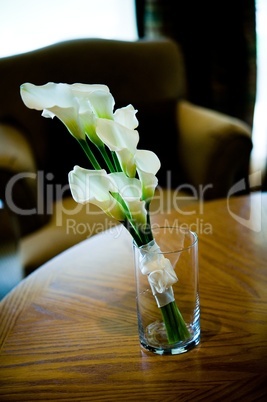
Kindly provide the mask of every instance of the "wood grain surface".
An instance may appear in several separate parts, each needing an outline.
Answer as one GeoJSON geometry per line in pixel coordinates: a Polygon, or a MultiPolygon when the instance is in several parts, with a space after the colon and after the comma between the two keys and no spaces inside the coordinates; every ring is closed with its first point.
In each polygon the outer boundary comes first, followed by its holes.
{"type": "Polygon", "coordinates": [[[178,212],[174,211],[164,216],[152,216],[153,224],[185,224],[197,230],[199,238],[199,261],[201,317],[202,336],[200,345],[186,354],[173,356],[158,356],[140,349],[137,331],[134,272],[131,239],[127,231],[120,226],[85,241],[54,258],[23,281],[0,302],[0,401],[165,401],[267,401],[267,194],[256,193],[251,195],[191,205],[178,212]]]}

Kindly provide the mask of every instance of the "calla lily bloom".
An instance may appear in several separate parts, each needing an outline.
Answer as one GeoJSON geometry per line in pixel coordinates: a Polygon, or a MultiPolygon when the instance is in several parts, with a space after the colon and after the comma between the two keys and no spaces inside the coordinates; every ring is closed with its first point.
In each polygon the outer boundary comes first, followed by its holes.
{"type": "Polygon", "coordinates": [[[73,170],[69,172],[69,182],[72,195],[75,201],[82,204],[85,204],[89,202],[97,206],[101,209],[108,215],[120,221],[124,221],[125,217],[125,214],[122,209],[121,206],[111,194],[113,192],[117,192],[117,189],[112,180],[108,176],[105,170],[88,170],[75,165],[73,170]]]}
{"type": "Polygon", "coordinates": [[[28,83],[26,83],[21,86],[21,96],[26,106],[32,109],[43,110],[43,116],[51,118],[58,117],[64,124],[72,135],[79,140],[84,140],[87,133],[90,138],[94,135],[93,140],[98,141],[93,129],[95,123],[95,116],[102,118],[113,118],[113,114],[114,100],[107,86],[103,85],[97,85],[75,84],[70,85],[61,83],[60,84],[48,83],[42,86],[38,86],[28,83]]]}
{"type": "MultiPolygon", "coordinates": [[[[96,126],[96,132],[99,138],[108,146],[111,151],[115,151],[117,155],[123,170],[129,177],[135,177],[136,169],[148,173],[156,174],[160,167],[160,162],[155,153],[145,150],[137,150],[137,146],[139,139],[139,135],[137,131],[133,129],[129,129],[115,121],[104,119],[98,119],[96,126]]],[[[136,127],[133,123],[131,127],[136,127]]]]}
{"type": "Polygon", "coordinates": [[[120,195],[127,206],[129,213],[128,217],[131,219],[134,224],[141,225],[146,225],[147,213],[145,206],[145,202],[141,200],[142,196],[142,192],[141,183],[138,179],[134,178],[130,178],[126,176],[123,172],[115,172],[117,173],[112,173],[108,175],[116,183],[117,191],[120,195]]]}
{"type": "Polygon", "coordinates": [[[156,154],[154,152],[147,150],[136,150],[135,157],[135,161],[137,168],[145,172],[150,173],[155,175],[158,171],[160,168],[160,161],[156,154]]]}
{"type": "Polygon", "coordinates": [[[114,120],[121,125],[130,129],[134,129],[138,127],[138,121],[136,117],[137,109],[136,111],[131,104],[127,106],[116,110],[114,114],[114,120]]]}
{"type": "Polygon", "coordinates": [[[117,155],[123,170],[129,177],[134,177],[136,172],[136,167],[133,159],[139,139],[139,135],[137,131],[126,127],[114,121],[105,119],[98,119],[96,126],[96,132],[98,136],[107,146],[111,151],[115,151],[117,155]]]}
{"type": "Polygon", "coordinates": [[[146,217],[147,213],[145,207],[145,203],[140,200],[142,194],[140,182],[138,179],[127,178],[123,173],[113,173],[109,174],[104,170],[89,170],[76,166],[69,174],[69,182],[72,195],[76,202],[84,204],[89,202],[96,205],[108,215],[120,221],[125,221],[128,217],[134,224],[141,225],[146,224],[146,217]]]}
{"type": "Polygon", "coordinates": [[[131,152],[127,147],[121,150],[116,152],[126,175],[134,177],[137,170],[139,181],[140,179],[142,190],[142,199],[149,202],[154,195],[155,189],[158,183],[158,180],[155,175],[160,167],[160,162],[158,158],[154,153],[150,151],[134,149],[136,150],[131,152]],[[134,154],[132,152],[136,152],[134,154]]]}
{"type": "Polygon", "coordinates": [[[138,174],[142,187],[142,200],[144,200],[149,203],[153,197],[155,192],[155,190],[158,184],[158,180],[156,176],[154,174],[145,172],[139,169],[138,170],[138,174]]]}
{"type": "Polygon", "coordinates": [[[147,200],[145,201],[150,201],[154,195],[155,189],[158,183],[158,181],[155,175],[158,171],[160,167],[160,160],[154,152],[146,150],[137,150],[134,157],[136,165],[139,178],[142,184],[142,199],[147,200]]]}

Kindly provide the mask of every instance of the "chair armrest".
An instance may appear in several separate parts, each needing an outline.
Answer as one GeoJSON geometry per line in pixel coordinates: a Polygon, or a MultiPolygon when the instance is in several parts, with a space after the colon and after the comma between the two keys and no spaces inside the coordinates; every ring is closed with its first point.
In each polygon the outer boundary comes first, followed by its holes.
{"type": "Polygon", "coordinates": [[[186,179],[195,189],[200,190],[200,186],[206,186],[204,198],[209,199],[223,197],[227,196],[229,189],[237,182],[244,179],[246,184],[246,192],[249,192],[248,183],[250,156],[252,148],[251,131],[250,127],[243,122],[237,119],[218,112],[201,107],[196,106],[186,101],[180,101],[177,105],[177,118],[179,129],[179,133],[178,150],[180,159],[186,175],[186,179]]]}
{"type": "Polygon", "coordinates": [[[29,143],[26,139],[22,132],[14,126],[7,124],[0,124],[0,141],[1,145],[0,152],[0,169],[5,169],[14,173],[23,172],[23,171],[32,172],[36,172],[36,166],[34,157],[29,143]]]}
{"type": "Polygon", "coordinates": [[[37,205],[38,199],[36,165],[34,156],[30,145],[22,131],[15,126],[8,124],[0,123],[0,199],[4,202],[6,207],[17,217],[19,224],[20,236],[24,235],[36,229],[44,221],[44,217],[37,213],[37,205]]]}

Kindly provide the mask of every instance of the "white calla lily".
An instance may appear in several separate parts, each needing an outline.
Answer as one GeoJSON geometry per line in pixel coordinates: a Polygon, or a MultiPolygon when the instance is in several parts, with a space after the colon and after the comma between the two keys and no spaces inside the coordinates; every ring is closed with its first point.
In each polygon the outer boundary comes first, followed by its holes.
{"type": "Polygon", "coordinates": [[[138,175],[142,185],[142,200],[145,200],[146,202],[150,202],[154,196],[155,190],[158,184],[158,180],[156,176],[154,174],[145,172],[139,169],[138,170],[138,175]]]}
{"type": "Polygon", "coordinates": [[[139,135],[137,131],[126,127],[114,121],[105,119],[98,119],[96,125],[96,132],[98,136],[107,146],[111,151],[115,151],[118,157],[121,166],[123,170],[128,176],[133,177],[135,176],[136,169],[134,159],[133,159],[139,139],[139,135]]]}
{"type": "Polygon", "coordinates": [[[158,183],[158,180],[155,175],[158,171],[160,167],[160,160],[154,152],[146,150],[137,150],[134,157],[139,178],[142,184],[142,194],[143,192],[142,199],[147,201],[151,201],[151,200],[154,195],[155,189],[158,183]]]}
{"type": "Polygon", "coordinates": [[[50,110],[55,106],[62,108],[74,107],[75,101],[72,93],[70,90],[69,85],[65,84],[57,84],[51,82],[40,86],[29,83],[21,84],[20,91],[22,99],[27,107],[31,109],[41,110],[46,109],[50,110]]]}
{"type": "Polygon", "coordinates": [[[134,178],[136,175],[136,166],[134,158],[134,154],[127,148],[123,148],[123,149],[116,151],[117,156],[123,171],[129,177],[134,178]]]}
{"type": "Polygon", "coordinates": [[[156,174],[160,168],[160,161],[156,154],[154,152],[147,150],[136,150],[135,157],[136,168],[148,173],[156,174]]]}
{"type": "Polygon", "coordinates": [[[105,170],[88,170],[75,165],[73,170],[69,172],[69,184],[72,195],[75,201],[82,204],[91,203],[97,206],[101,209],[108,215],[120,221],[124,221],[126,216],[120,204],[110,193],[117,193],[117,188],[113,181],[109,176],[105,170]]]}
{"type": "Polygon", "coordinates": [[[130,218],[134,221],[139,225],[146,225],[147,213],[145,206],[145,202],[141,200],[142,194],[141,182],[135,178],[130,178],[126,176],[123,172],[117,172],[115,173],[111,173],[109,176],[113,179],[116,184],[117,190],[121,197],[124,201],[130,214],[130,218]]]}
{"type": "Polygon", "coordinates": [[[128,129],[128,128],[114,121],[106,119],[98,119],[96,126],[96,131],[98,135],[107,146],[113,151],[118,151],[126,147],[134,153],[139,140],[139,135],[137,131],[132,129],[128,129]]]}
{"type": "Polygon", "coordinates": [[[74,84],[70,85],[62,83],[57,84],[53,83],[48,83],[42,86],[38,86],[28,83],[26,83],[20,86],[21,96],[26,106],[32,109],[43,110],[42,116],[50,118],[58,117],[64,124],[72,135],[79,140],[85,140],[86,133],[91,140],[97,142],[98,139],[95,133],[95,115],[107,118],[112,118],[113,114],[114,100],[107,86],[101,85],[74,84]]]}
{"type": "Polygon", "coordinates": [[[138,121],[136,117],[137,109],[136,111],[131,104],[127,106],[116,110],[114,114],[114,120],[121,125],[130,129],[134,129],[138,127],[138,121]]]}
{"type": "Polygon", "coordinates": [[[146,216],[147,212],[145,208],[145,202],[140,200],[142,193],[140,180],[126,177],[124,173],[118,172],[109,174],[104,170],[90,170],[75,166],[73,170],[69,174],[69,182],[72,195],[75,201],[82,204],[91,203],[98,206],[100,208],[108,215],[120,221],[124,221],[127,217],[139,225],[144,225],[146,222],[146,216]]]}
{"type": "Polygon", "coordinates": [[[45,108],[43,112],[42,111],[42,116],[48,118],[54,118],[55,116],[62,121],[70,133],[72,135],[78,140],[85,140],[86,134],[88,127],[91,127],[92,123],[89,119],[93,117],[87,112],[86,118],[86,122],[83,121],[78,114],[76,107],[70,108],[62,108],[55,106],[49,110],[45,108]]]}
{"type": "Polygon", "coordinates": [[[113,96],[110,93],[103,90],[97,90],[91,92],[88,97],[91,106],[94,113],[97,117],[107,119],[112,119],[113,121],[113,111],[115,103],[113,96]]]}
{"type": "Polygon", "coordinates": [[[92,108],[88,109],[88,101],[85,101],[81,106],[79,114],[79,121],[80,121],[84,131],[87,136],[92,142],[93,143],[98,146],[102,146],[104,144],[103,143],[97,135],[95,130],[96,120],[97,119],[95,115],[91,109],[92,108]]]}

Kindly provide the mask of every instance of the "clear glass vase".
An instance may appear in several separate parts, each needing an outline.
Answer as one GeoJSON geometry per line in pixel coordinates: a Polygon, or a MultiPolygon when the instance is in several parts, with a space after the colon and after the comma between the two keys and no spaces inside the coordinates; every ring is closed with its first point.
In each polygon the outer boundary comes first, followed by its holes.
{"type": "Polygon", "coordinates": [[[139,338],[142,348],[160,355],[167,354],[180,354],[188,351],[197,345],[200,341],[200,311],[198,281],[198,237],[195,233],[181,227],[153,227],[154,241],[144,246],[138,248],[134,242],[134,254],[137,296],[137,311],[139,338]]]}

